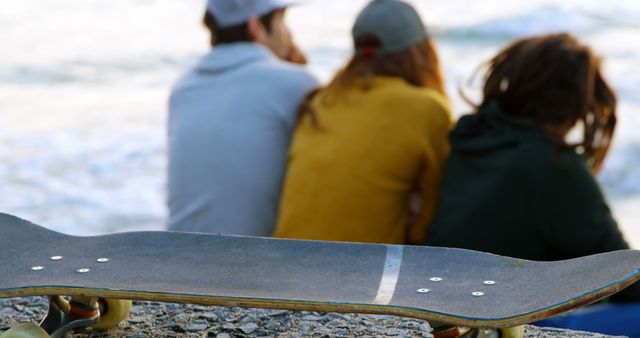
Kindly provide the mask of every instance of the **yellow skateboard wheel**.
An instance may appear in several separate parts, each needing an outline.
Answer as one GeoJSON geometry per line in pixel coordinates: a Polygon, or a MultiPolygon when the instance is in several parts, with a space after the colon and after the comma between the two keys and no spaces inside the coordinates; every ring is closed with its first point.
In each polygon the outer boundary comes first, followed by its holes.
{"type": "Polygon", "coordinates": [[[520,325],[522,326],[518,326],[504,329],[500,329],[500,337],[503,338],[520,338],[524,337],[524,326],[520,325]]]}
{"type": "Polygon", "coordinates": [[[50,335],[43,329],[35,323],[22,323],[15,327],[6,331],[0,335],[0,338],[50,338],[50,335]]]}
{"type": "Polygon", "coordinates": [[[112,299],[99,299],[101,312],[97,323],[91,327],[97,330],[107,330],[116,327],[117,325],[128,317],[132,304],[132,300],[112,299]]]}

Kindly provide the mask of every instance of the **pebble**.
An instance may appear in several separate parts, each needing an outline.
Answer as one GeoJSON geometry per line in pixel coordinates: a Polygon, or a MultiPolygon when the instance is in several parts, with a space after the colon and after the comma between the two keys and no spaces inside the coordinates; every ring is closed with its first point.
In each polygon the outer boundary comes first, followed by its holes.
{"type": "Polygon", "coordinates": [[[189,321],[191,319],[189,314],[183,313],[179,313],[175,315],[174,315],[172,319],[174,321],[178,323],[185,323],[189,321]]]}
{"type": "Polygon", "coordinates": [[[0,309],[0,317],[11,317],[16,315],[17,313],[13,308],[7,307],[5,308],[0,309]]]}
{"type": "Polygon", "coordinates": [[[130,316],[128,319],[129,322],[132,323],[137,324],[146,322],[145,321],[145,319],[139,316],[130,316]]]}
{"type": "Polygon", "coordinates": [[[206,323],[196,323],[189,325],[186,329],[186,331],[191,332],[200,332],[204,331],[208,328],[208,324],[206,323]]]}
{"type": "Polygon", "coordinates": [[[335,331],[335,334],[338,336],[347,336],[351,333],[347,330],[343,329],[339,329],[335,331]]]}
{"type": "Polygon", "coordinates": [[[301,325],[299,328],[299,330],[303,333],[310,333],[313,329],[313,327],[308,325],[301,325]]]}
{"type": "Polygon", "coordinates": [[[162,327],[169,330],[170,330],[176,333],[184,333],[187,331],[179,324],[167,324],[162,327]]]}
{"type": "Polygon", "coordinates": [[[259,327],[256,323],[249,323],[241,326],[240,329],[246,334],[250,334],[256,331],[259,327]]]}
{"type": "Polygon", "coordinates": [[[332,332],[333,331],[327,328],[318,328],[317,331],[318,333],[323,335],[330,336],[330,335],[332,332]]]}
{"type": "Polygon", "coordinates": [[[290,314],[290,311],[284,310],[271,310],[271,311],[268,315],[272,317],[274,317],[286,315],[290,314]]]}
{"type": "Polygon", "coordinates": [[[264,326],[267,330],[272,331],[277,331],[280,327],[280,323],[279,323],[275,321],[268,321],[264,326]]]}
{"type": "Polygon", "coordinates": [[[401,328],[408,329],[413,329],[419,327],[420,327],[420,323],[415,321],[403,321],[401,327],[401,328]]]}
{"type": "Polygon", "coordinates": [[[301,318],[301,319],[307,321],[318,321],[322,320],[322,317],[314,315],[306,315],[301,318]]]}
{"type": "Polygon", "coordinates": [[[386,336],[400,336],[405,335],[405,331],[399,329],[391,328],[392,329],[387,329],[385,333],[386,336]]]}
{"type": "Polygon", "coordinates": [[[349,321],[353,319],[353,316],[348,314],[333,313],[329,313],[325,316],[327,316],[339,319],[346,320],[344,321],[349,321]]]}
{"type": "Polygon", "coordinates": [[[432,329],[431,328],[428,323],[422,323],[421,325],[420,323],[419,329],[420,331],[424,332],[428,332],[432,329]]]}
{"type": "Polygon", "coordinates": [[[235,330],[236,328],[236,326],[234,324],[230,323],[226,323],[222,325],[222,328],[225,330],[235,330]]]}
{"type": "Polygon", "coordinates": [[[212,322],[219,320],[219,316],[214,312],[204,312],[204,313],[197,315],[201,318],[203,318],[209,321],[213,321],[212,322]]]}

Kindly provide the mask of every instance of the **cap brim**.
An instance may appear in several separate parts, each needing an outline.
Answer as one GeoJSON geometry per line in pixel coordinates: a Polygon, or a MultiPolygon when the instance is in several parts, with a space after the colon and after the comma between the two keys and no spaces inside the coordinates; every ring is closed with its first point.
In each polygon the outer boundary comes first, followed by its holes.
{"type": "Polygon", "coordinates": [[[271,2],[276,6],[280,8],[284,8],[292,6],[299,5],[301,1],[299,0],[275,0],[271,2]]]}

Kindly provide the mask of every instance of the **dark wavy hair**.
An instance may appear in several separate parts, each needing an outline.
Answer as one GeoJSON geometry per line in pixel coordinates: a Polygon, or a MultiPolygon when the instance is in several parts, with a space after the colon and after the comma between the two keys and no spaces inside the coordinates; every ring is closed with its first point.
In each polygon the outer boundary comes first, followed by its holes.
{"type": "Polygon", "coordinates": [[[517,40],[502,50],[488,62],[488,69],[484,79],[483,102],[475,107],[479,109],[495,101],[507,115],[526,118],[541,126],[558,147],[572,148],[586,156],[594,172],[599,171],[609,149],[616,124],[616,95],[603,76],[601,70],[601,59],[587,46],[581,43],[573,36],[567,33],[536,36],[517,40]],[[577,144],[568,144],[565,139],[569,131],[579,123],[583,128],[583,141],[577,144]]]}

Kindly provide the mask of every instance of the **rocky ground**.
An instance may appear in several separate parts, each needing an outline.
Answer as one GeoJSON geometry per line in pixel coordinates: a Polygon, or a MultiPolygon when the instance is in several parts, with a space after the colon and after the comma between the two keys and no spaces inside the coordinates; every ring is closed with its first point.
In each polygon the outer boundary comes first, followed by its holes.
{"type": "MultiPolygon", "coordinates": [[[[105,332],[97,332],[90,329],[81,330],[73,333],[69,337],[122,337],[133,338],[156,337],[211,337],[222,338],[245,337],[394,337],[431,337],[429,323],[419,320],[389,316],[285,311],[281,310],[247,309],[146,302],[134,302],[128,321],[121,323],[119,327],[105,332]]],[[[46,298],[36,297],[0,300],[0,333],[22,322],[37,321],[45,315],[48,304],[46,298]]],[[[527,325],[524,337],[609,337],[605,335],[549,329],[542,329],[527,325]]]]}

